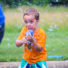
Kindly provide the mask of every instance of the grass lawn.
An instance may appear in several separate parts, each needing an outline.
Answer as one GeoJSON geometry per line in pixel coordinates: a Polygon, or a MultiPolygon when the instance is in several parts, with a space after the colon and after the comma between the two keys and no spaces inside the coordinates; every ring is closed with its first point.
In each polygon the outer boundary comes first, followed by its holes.
{"type": "MultiPolygon", "coordinates": [[[[45,47],[47,50],[47,56],[62,56],[64,57],[60,59],[52,58],[46,58],[49,60],[67,60],[68,58],[68,6],[67,8],[62,6],[56,7],[52,7],[52,8],[48,6],[46,7],[31,6],[33,7],[31,8],[36,8],[40,13],[40,21],[38,25],[44,29],[47,35],[47,39],[45,47]]],[[[23,51],[24,47],[23,46],[19,48],[17,47],[16,47],[15,43],[18,36],[20,32],[22,27],[24,26],[23,19],[23,13],[22,11],[26,10],[24,9],[31,7],[29,6],[22,6],[22,7],[10,9],[5,8],[4,10],[6,18],[5,29],[5,34],[1,45],[0,46],[0,61],[20,61],[22,58],[23,51]],[[23,10],[20,9],[22,8],[23,10]]]]}

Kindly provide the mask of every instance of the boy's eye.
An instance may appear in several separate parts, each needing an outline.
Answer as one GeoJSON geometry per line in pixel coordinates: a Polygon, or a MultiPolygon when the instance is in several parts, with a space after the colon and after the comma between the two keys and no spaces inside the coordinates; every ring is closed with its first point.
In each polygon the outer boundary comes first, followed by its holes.
{"type": "Polygon", "coordinates": [[[23,22],[28,23],[26,20],[23,22]]]}
{"type": "Polygon", "coordinates": [[[32,19],[31,21],[30,19],[30,23],[33,23],[32,19]]]}
{"type": "Polygon", "coordinates": [[[24,20],[25,23],[33,23],[33,21],[32,20],[26,21],[28,20],[24,20]]]}

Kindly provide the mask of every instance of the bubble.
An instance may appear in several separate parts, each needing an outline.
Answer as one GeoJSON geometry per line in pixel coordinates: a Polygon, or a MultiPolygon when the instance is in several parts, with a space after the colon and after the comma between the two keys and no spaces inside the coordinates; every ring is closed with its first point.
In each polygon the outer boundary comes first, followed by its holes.
{"type": "Polygon", "coordinates": [[[53,31],[53,29],[48,29],[48,31],[53,31]]]}
{"type": "Polygon", "coordinates": [[[52,51],[55,51],[55,49],[52,49],[52,51]]]}
{"type": "Polygon", "coordinates": [[[23,12],[23,9],[21,8],[18,9],[20,10],[18,11],[23,12]]]}

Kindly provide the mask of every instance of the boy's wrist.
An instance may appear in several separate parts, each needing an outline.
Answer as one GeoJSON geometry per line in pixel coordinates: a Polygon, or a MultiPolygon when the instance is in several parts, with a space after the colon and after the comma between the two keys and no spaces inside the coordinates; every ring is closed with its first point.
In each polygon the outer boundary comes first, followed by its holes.
{"type": "Polygon", "coordinates": [[[22,39],[21,41],[22,45],[24,43],[22,39]]]}
{"type": "Polygon", "coordinates": [[[34,40],[33,39],[32,45],[36,45],[36,41],[34,40]]]}
{"type": "Polygon", "coordinates": [[[22,42],[22,44],[27,44],[27,41],[25,37],[21,40],[22,42]]]}

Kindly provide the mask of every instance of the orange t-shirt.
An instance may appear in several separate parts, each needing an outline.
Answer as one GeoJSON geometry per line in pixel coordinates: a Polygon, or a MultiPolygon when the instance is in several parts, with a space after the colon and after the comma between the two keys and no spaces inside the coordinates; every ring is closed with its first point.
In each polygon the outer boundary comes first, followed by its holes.
{"type": "MultiPolygon", "coordinates": [[[[36,39],[36,42],[44,49],[40,52],[36,51],[32,45],[32,50],[31,51],[29,50],[28,49],[27,45],[24,45],[24,52],[23,59],[25,59],[29,64],[33,64],[39,61],[46,61],[47,59],[47,50],[45,48],[46,38],[46,34],[43,30],[43,29],[39,27],[36,32],[33,33],[33,37],[37,38],[36,39]]],[[[25,33],[29,30],[25,27],[24,27],[21,32],[18,38],[18,40],[21,40],[25,35],[25,33]]]]}

